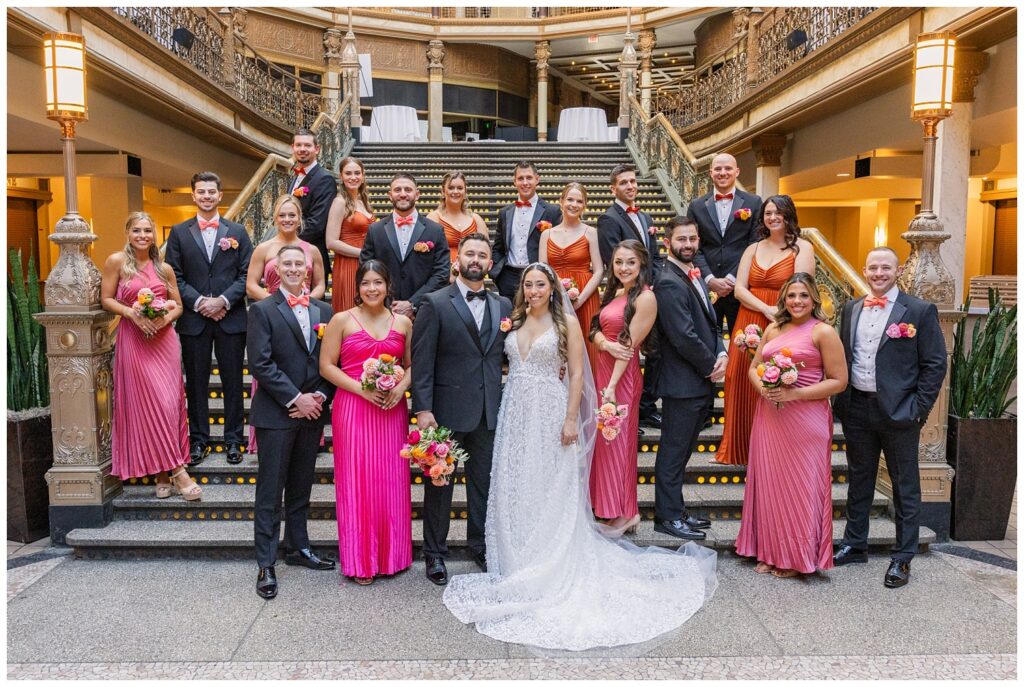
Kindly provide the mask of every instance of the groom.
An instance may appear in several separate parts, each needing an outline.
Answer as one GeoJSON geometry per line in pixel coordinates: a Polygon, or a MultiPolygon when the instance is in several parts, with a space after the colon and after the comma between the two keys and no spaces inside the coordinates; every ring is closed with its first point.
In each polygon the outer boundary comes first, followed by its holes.
{"type": "MultiPolygon", "coordinates": [[[[486,572],[486,559],[484,533],[494,438],[500,399],[505,334],[512,305],[507,298],[485,291],[483,280],[492,264],[490,245],[484,234],[474,233],[461,239],[458,251],[459,277],[448,287],[426,295],[418,309],[412,336],[412,406],[420,428],[446,426],[470,456],[465,465],[468,506],[467,541],[475,562],[486,572]]],[[[454,481],[441,488],[425,481],[423,517],[426,577],[436,585],[445,585],[449,579],[443,558],[448,554],[447,542],[454,481]]]]}

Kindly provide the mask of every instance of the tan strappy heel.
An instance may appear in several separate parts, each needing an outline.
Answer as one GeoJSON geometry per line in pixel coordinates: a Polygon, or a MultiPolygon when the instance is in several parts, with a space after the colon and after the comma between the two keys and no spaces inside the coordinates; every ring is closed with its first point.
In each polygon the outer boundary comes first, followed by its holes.
{"type": "Polygon", "coordinates": [[[174,494],[180,494],[184,500],[189,501],[201,500],[202,490],[188,474],[184,466],[181,466],[176,472],[172,472],[171,476],[172,480],[172,490],[174,494]]]}

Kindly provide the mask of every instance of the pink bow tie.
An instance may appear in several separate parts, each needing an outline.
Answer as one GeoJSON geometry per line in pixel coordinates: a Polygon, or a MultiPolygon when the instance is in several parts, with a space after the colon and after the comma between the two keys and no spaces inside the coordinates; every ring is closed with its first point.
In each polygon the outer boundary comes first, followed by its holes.
{"type": "Polygon", "coordinates": [[[198,223],[200,230],[205,230],[211,228],[219,228],[219,219],[215,219],[208,221],[199,218],[198,223]]]}
{"type": "Polygon", "coordinates": [[[696,279],[700,279],[701,275],[701,272],[699,268],[693,268],[688,271],[688,277],[692,280],[696,279]]]}
{"type": "Polygon", "coordinates": [[[396,217],[395,222],[396,227],[408,226],[414,223],[414,218],[410,216],[408,217],[396,217]]]}
{"type": "Polygon", "coordinates": [[[294,296],[290,294],[286,294],[286,296],[289,307],[294,307],[297,305],[309,306],[309,294],[304,294],[300,296],[294,296]]]}
{"type": "Polygon", "coordinates": [[[715,201],[728,200],[732,200],[734,194],[732,193],[725,194],[721,194],[715,193],[715,201]]]}
{"type": "Polygon", "coordinates": [[[887,305],[887,296],[883,296],[879,297],[869,297],[865,298],[863,306],[864,308],[868,308],[877,306],[883,308],[887,305]]]}

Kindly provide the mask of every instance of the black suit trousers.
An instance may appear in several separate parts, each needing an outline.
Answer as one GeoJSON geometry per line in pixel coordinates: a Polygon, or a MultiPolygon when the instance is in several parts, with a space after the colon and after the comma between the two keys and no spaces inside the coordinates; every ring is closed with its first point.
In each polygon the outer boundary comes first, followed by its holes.
{"type": "Polygon", "coordinates": [[[305,424],[286,429],[256,429],[257,442],[260,447],[255,502],[254,535],[257,562],[260,567],[273,566],[276,560],[281,520],[282,494],[284,501],[285,528],[284,547],[287,552],[309,547],[307,524],[311,490],[322,429],[321,425],[305,424]]]}
{"type": "Polygon", "coordinates": [[[662,431],[655,464],[655,517],[659,520],[668,521],[681,519],[686,512],[682,489],[686,467],[712,406],[712,397],[681,398],[662,398],[662,431]]]}
{"type": "Polygon", "coordinates": [[[656,346],[654,349],[645,355],[644,360],[643,382],[642,393],[639,403],[639,415],[641,421],[657,411],[657,396],[655,391],[657,383],[660,354],[656,346]]]}
{"type": "MultiPolygon", "coordinates": [[[[183,363],[185,374],[190,440],[192,444],[208,444],[210,439],[209,424],[209,392],[211,368],[211,353],[215,350],[223,391],[225,420],[224,427],[224,440],[226,444],[243,444],[243,363],[247,333],[227,334],[218,326],[209,323],[199,335],[180,335],[183,363]]],[[[235,306],[244,308],[244,302],[235,306]]]]}
{"type": "Polygon", "coordinates": [[[516,292],[518,288],[523,269],[521,268],[505,265],[495,281],[499,294],[511,300],[514,306],[516,292]]]}
{"type": "Polygon", "coordinates": [[[714,305],[715,312],[718,317],[717,324],[721,325],[722,319],[726,322],[725,328],[721,331],[726,332],[731,336],[737,320],[740,303],[731,292],[730,295],[718,298],[714,305]]]}
{"type": "MultiPolygon", "coordinates": [[[[485,528],[495,430],[488,429],[485,413],[478,426],[473,431],[453,433],[453,438],[469,453],[469,458],[463,465],[465,472],[468,507],[467,544],[473,553],[485,552],[485,528]]],[[[434,486],[428,478],[424,481],[424,554],[442,558],[448,555],[447,539],[450,526],[450,514],[455,480],[442,487],[434,486]]]]}
{"type": "Polygon", "coordinates": [[[875,489],[880,453],[884,452],[888,471],[892,480],[896,528],[896,543],[891,551],[894,559],[910,561],[918,550],[921,493],[918,460],[920,427],[894,428],[887,424],[878,404],[877,397],[852,389],[848,408],[843,423],[849,467],[849,484],[846,527],[843,543],[861,551],[867,551],[870,511],[875,489]]]}

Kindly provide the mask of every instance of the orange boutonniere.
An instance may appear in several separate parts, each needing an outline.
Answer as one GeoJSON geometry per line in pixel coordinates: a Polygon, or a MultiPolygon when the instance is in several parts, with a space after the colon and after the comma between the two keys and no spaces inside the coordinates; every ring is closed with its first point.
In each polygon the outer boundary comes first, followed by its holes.
{"type": "Polygon", "coordinates": [[[752,211],[748,208],[742,208],[734,212],[734,217],[739,220],[744,221],[748,220],[752,215],[752,211]]]}
{"type": "Polygon", "coordinates": [[[414,244],[414,251],[422,253],[430,252],[434,247],[434,242],[430,241],[424,242],[418,242],[414,244]]]}
{"type": "Polygon", "coordinates": [[[301,186],[296,188],[292,193],[295,196],[300,198],[306,196],[310,191],[309,186],[301,186]]]}
{"type": "Polygon", "coordinates": [[[314,328],[318,340],[322,340],[326,328],[326,324],[322,323],[318,323],[314,328]]]}
{"type": "Polygon", "coordinates": [[[506,333],[510,331],[512,327],[512,323],[510,318],[506,317],[500,320],[499,328],[501,332],[506,333]]]}
{"type": "Polygon", "coordinates": [[[552,226],[551,222],[543,220],[537,223],[536,227],[539,232],[543,232],[550,229],[552,226]]]}

